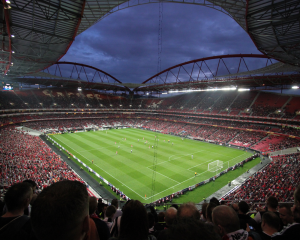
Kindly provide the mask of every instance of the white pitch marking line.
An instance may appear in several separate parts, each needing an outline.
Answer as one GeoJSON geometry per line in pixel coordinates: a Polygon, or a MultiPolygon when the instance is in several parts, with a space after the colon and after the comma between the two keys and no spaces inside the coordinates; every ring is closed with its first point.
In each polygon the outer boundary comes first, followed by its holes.
{"type": "MultiPolygon", "coordinates": [[[[170,177],[164,175],[156,171],[155,170],[156,173],[161,175],[165,177],[170,179],[171,180],[176,182],[179,183],[179,182],[175,180],[170,178],[170,177]]],[[[145,168],[147,168],[153,171],[151,168],[147,167],[145,168]]]]}
{"type": "MultiPolygon", "coordinates": [[[[116,178],[106,171],[104,170],[96,164],[93,165],[95,165],[103,171],[105,172],[112,177],[121,183],[122,183],[121,181],[116,178]]],[[[133,190],[129,187],[123,183],[123,185],[135,193],[142,198],[146,200],[146,198],[142,196],[133,190]]],[[[68,145],[69,144],[63,143],[66,145],[74,151],[84,158],[86,158],[81,155],[81,154],[68,145]]]]}

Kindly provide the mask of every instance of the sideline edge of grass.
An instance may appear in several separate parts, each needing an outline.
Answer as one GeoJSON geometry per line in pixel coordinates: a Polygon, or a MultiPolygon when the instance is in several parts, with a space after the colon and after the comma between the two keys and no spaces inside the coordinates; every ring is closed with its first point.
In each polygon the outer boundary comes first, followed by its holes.
{"type": "MultiPolygon", "coordinates": [[[[83,167],[82,164],[81,164],[74,158],[65,151],[63,150],[60,152],[69,158],[76,164],[80,167],[83,167]]],[[[103,184],[100,186],[102,186],[112,194],[116,197],[115,198],[119,199],[120,198],[119,195],[118,195],[113,191],[111,189],[107,184],[103,184]]],[[[99,183],[100,183],[100,180],[95,174],[88,171],[85,167],[81,170],[84,171],[87,173],[94,179],[99,183]]],[[[46,139],[52,143],[54,143],[52,138],[50,136],[49,140],[48,138],[46,139]]],[[[57,145],[53,145],[57,148],[58,148],[57,145]]],[[[79,173],[76,174],[80,175],[79,173]]]]}
{"type": "MultiPolygon", "coordinates": [[[[173,203],[179,203],[191,201],[191,202],[198,203],[202,201],[203,197],[207,197],[211,195],[226,185],[228,182],[233,180],[244,173],[249,169],[253,167],[259,163],[259,158],[256,158],[249,162],[245,163],[243,168],[239,168],[232,171],[217,178],[215,182],[210,182],[206,184],[196,188],[192,191],[188,191],[183,195],[178,198],[174,198],[172,202],[173,203]]],[[[60,151],[68,157],[79,166],[82,167],[82,165],[75,159],[72,156],[68,155],[66,151],[60,151]]],[[[85,168],[82,169],[86,172],[94,179],[98,182],[100,182],[100,179],[94,174],[90,172],[85,168]]],[[[102,186],[115,196],[118,200],[119,196],[116,193],[112,191],[108,185],[104,184],[102,186]]],[[[62,141],[57,140],[63,145],[66,145],[61,142],[62,141]]],[[[68,151],[67,146],[63,146],[67,149],[68,151]]],[[[50,141],[53,142],[51,138],[50,137],[50,141]]]]}

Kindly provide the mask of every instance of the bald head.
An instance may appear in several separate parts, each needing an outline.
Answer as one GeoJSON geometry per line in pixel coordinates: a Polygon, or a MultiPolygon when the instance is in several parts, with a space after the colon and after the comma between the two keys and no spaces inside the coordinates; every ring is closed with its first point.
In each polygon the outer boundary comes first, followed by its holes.
{"type": "Polygon", "coordinates": [[[200,214],[194,203],[190,202],[182,204],[178,210],[177,215],[179,217],[184,218],[188,217],[192,217],[198,220],[200,219],[200,214]]]}
{"type": "Polygon", "coordinates": [[[171,226],[173,222],[176,217],[177,213],[177,209],[173,207],[171,207],[167,209],[165,215],[165,221],[168,226],[171,226]]]}
{"type": "Polygon", "coordinates": [[[225,205],[221,205],[214,208],[212,214],[212,220],[213,222],[216,226],[220,226],[224,229],[225,233],[230,233],[236,231],[240,229],[239,219],[237,213],[230,207],[225,205]]]}

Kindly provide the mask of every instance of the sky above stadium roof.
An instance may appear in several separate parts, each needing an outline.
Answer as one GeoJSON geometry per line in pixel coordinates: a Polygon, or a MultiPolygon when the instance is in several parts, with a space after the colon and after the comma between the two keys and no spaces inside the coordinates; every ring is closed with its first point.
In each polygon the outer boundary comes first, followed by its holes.
{"type": "MultiPolygon", "coordinates": [[[[61,60],[87,64],[98,68],[110,74],[123,82],[141,83],[158,72],[158,43],[159,21],[159,4],[147,4],[122,10],[114,13],[105,18],[84,32],[77,36],[71,47],[67,53],[61,60]]],[[[260,54],[247,33],[232,19],[223,13],[217,11],[206,7],[186,4],[163,3],[162,38],[161,70],[168,68],[180,63],[205,57],[228,54],[260,54]]]]}

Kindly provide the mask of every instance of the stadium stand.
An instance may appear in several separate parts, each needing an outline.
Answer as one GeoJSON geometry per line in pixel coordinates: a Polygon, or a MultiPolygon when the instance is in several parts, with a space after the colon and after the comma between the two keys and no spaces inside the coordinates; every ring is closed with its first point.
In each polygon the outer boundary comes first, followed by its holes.
{"type": "Polygon", "coordinates": [[[251,199],[252,201],[265,202],[269,196],[275,196],[279,201],[286,202],[293,202],[294,198],[293,193],[298,185],[300,184],[299,174],[300,172],[299,163],[300,152],[295,154],[291,154],[280,156],[272,157],[273,161],[265,168],[249,178],[240,188],[224,198],[223,200],[247,200],[251,199]]]}
{"type": "MultiPolygon", "coordinates": [[[[210,92],[202,92],[161,99],[139,99],[101,94],[91,91],[83,91],[79,93],[74,91],[54,89],[50,90],[40,90],[36,89],[28,91],[0,92],[2,117],[0,119],[3,126],[0,130],[1,168],[0,176],[1,184],[7,188],[14,184],[30,178],[37,183],[37,191],[40,192],[48,186],[65,179],[83,182],[75,172],[38,137],[29,135],[15,129],[13,124],[21,124],[26,127],[44,132],[61,132],[74,130],[124,126],[129,127],[137,127],[174,135],[245,148],[249,148],[261,153],[272,152],[299,146],[299,138],[298,120],[291,117],[299,110],[296,104],[297,97],[286,96],[282,97],[275,94],[264,94],[253,92],[244,95],[239,93],[217,94],[210,92]],[[280,116],[273,112],[281,108],[283,112],[280,116]],[[124,114],[124,109],[127,109],[129,114],[124,114]],[[247,108],[251,109],[248,113],[244,112],[247,108]]],[[[261,205],[270,196],[275,196],[279,201],[290,202],[295,201],[293,193],[299,183],[299,153],[272,157],[272,162],[264,168],[250,177],[236,190],[223,197],[228,204],[246,200],[252,210],[261,205]]],[[[151,233],[159,239],[160,231],[155,231],[151,233]]],[[[166,196],[165,201],[170,200],[172,196],[166,196]]],[[[185,204],[182,208],[194,208],[185,204]]]]}

